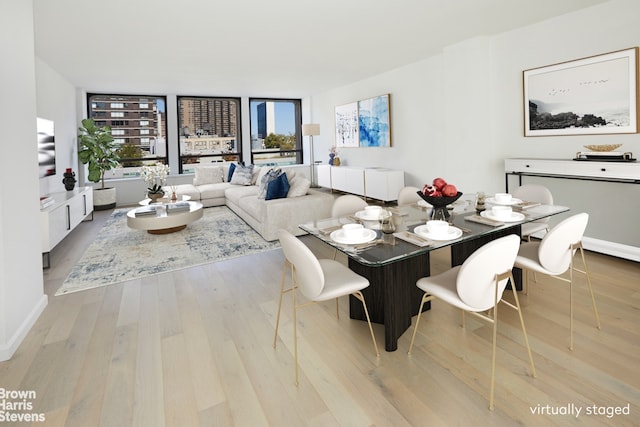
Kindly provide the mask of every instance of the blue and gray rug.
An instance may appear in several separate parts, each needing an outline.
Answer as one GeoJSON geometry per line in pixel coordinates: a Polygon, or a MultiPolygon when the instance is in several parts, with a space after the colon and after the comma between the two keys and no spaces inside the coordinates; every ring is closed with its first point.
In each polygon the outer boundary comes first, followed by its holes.
{"type": "Polygon", "coordinates": [[[186,229],[170,234],[153,235],[144,231],[131,229],[127,225],[126,214],[129,209],[117,209],[106,222],[97,237],[74,267],[55,296],[108,285],[176,270],[279,248],[279,242],[267,242],[240,218],[226,207],[217,207],[205,208],[201,219],[189,225],[186,229]]]}

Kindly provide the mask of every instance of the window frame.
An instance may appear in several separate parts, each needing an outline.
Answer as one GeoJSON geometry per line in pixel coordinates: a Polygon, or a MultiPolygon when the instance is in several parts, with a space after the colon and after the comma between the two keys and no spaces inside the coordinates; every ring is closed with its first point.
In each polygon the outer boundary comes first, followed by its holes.
{"type": "MultiPolygon", "coordinates": [[[[231,161],[243,161],[243,155],[242,106],[242,101],[240,97],[224,96],[204,96],[176,95],[176,106],[177,128],[176,130],[179,174],[191,173],[184,171],[184,159],[197,160],[194,164],[201,164],[200,158],[211,159],[221,159],[214,162],[203,162],[206,163],[211,163],[231,161]],[[182,122],[181,117],[181,100],[195,100],[228,101],[236,104],[236,120],[235,151],[231,151],[217,154],[183,154],[182,133],[185,126],[182,122]]],[[[224,136],[221,138],[229,138],[224,136]]]]}
{"type": "MultiPolygon", "coordinates": [[[[169,164],[169,140],[167,132],[167,95],[161,95],[108,93],[86,93],[87,105],[87,118],[93,118],[98,126],[108,125],[116,130],[121,130],[125,134],[116,133],[113,138],[119,146],[123,145],[131,139],[136,139],[140,142],[144,138],[149,139],[149,147],[146,151],[151,154],[151,140],[161,140],[164,136],[164,155],[151,155],[139,158],[122,158],[118,169],[122,169],[121,176],[105,176],[105,180],[117,178],[138,178],[141,165],[160,163],[169,164]],[[164,104],[164,111],[160,113],[160,125],[165,135],[155,135],[156,126],[145,126],[146,129],[154,129],[154,135],[143,135],[138,132],[143,127],[130,125],[130,122],[144,120],[157,123],[156,117],[149,117],[149,111],[138,111],[139,117],[133,117],[129,112],[133,109],[129,106],[134,100],[147,99],[146,105],[157,105],[157,100],[161,100],[164,104]],[[124,162],[141,163],[140,166],[122,166],[124,162]],[[96,110],[93,109],[93,103],[105,103],[96,110]],[[124,114],[119,117],[108,114],[114,111],[124,114]],[[103,100],[94,100],[102,96],[103,100]],[[119,142],[124,140],[123,144],[119,142]]],[[[162,147],[158,150],[156,145],[156,153],[163,151],[162,147]]],[[[139,142],[136,146],[141,147],[139,142]]]]}
{"type": "MultiPolygon", "coordinates": [[[[302,100],[295,98],[284,98],[262,97],[249,97],[249,120],[251,140],[250,148],[251,158],[251,163],[255,164],[255,160],[253,144],[253,125],[252,121],[253,117],[252,106],[253,102],[289,102],[294,104],[294,135],[296,140],[295,149],[291,150],[280,150],[279,153],[287,153],[294,154],[296,159],[295,165],[299,165],[303,164],[304,158],[304,152],[302,136],[302,100]]],[[[260,150],[255,150],[256,154],[260,154],[260,150]]],[[[264,151],[265,153],[270,151],[264,151]]],[[[269,163],[264,164],[269,165],[269,163]]]]}

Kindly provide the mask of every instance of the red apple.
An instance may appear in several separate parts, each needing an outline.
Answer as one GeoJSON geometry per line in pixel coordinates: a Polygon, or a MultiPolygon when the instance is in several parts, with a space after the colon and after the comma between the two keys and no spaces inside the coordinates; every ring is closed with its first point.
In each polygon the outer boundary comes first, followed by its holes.
{"type": "Polygon", "coordinates": [[[434,193],[430,196],[435,197],[442,197],[442,195],[441,191],[440,191],[436,189],[434,193]]]}
{"type": "Polygon", "coordinates": [[[438,177],[433,180],[433,185],[438,191],[442,191],[443,187],[448,184],[447,183],[443,178],[438,177]]]}
{"type": "Polygon", "coordinates": [[[425,185],[423,188],[423,194],[429,196],[434,196],[437,191],[437,190],[434,186],[430,185],[425,185]]]}
{"type": "Polygon", "coordinates": [[[442,189],[441,191],[444,197],[452,197],[457,195],[457,188],[452,184],[446,184],[442,189]]]}

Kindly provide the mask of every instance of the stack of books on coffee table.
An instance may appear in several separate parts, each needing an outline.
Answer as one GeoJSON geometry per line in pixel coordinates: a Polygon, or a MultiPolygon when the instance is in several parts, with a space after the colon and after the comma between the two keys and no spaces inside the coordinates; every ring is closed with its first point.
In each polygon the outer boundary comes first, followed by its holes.
{"type": "Polygon", "coordinates": [[[156,207],[154,206],[146,206],[144,207],[138,208],[135,212],[135,217],[156,216],[156,207]]]}
{"type": "Polygon", "coordinates": [[[179,202],[175,203],[166,205],[166,210],[168,215],[175,213],[187,212],[190,210],[190,206],[188,202],[179,202]]]}

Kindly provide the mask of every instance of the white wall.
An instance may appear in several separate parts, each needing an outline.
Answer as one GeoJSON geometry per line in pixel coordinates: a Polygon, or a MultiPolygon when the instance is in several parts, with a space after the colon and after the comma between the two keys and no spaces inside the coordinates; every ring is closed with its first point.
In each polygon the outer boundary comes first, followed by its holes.
{"type": "Polygon", "coordinates": [[[4,154],[0,158],[0,252],[0,360],[6,360],[11,357],[24,337],[47,304],[47,299],[43,291],[42,264],[40,240],[39,193],[36,126],[36,83],[34,58],[33,9],[31,1],[17,0],[7,0],[0,3],[0,40],[11,41],[0,43],[0,54],[3,64],[0,68],[0,138],[4,154]]]}
{"type": "MultiPolygon", "coordinates": [[[[457,185],[463,193],[503,191],[504,187],[503,159],[511,157],[571,158],[587,144],[624,143],[623,149],[640,157],[640,134],[524,138],[523,133],[522,70],[640,45],[640,2],[633,0],[613,0],[606,3],[492,37],[479,37],[445,48],[441,54],[401,68],[346,86],[312,96],[313,121],[320,123],[322,134],[314,139],[315,159],[328,160],[328,149],[335,144],[334,129],[334,106],[387,93],[391,93],[392,148],[356,148],[342,149],[339,156],[345,165],[380,166],[404,170],[407,185],[421,186],[439,175],[457,185]]],[[[575,187],[576,181],[564,182],[556,179],[549,183],[557,201],[571,207],[573,212],[586,211],[592,214],[587,235],[599,239],[607,239],[640,250],[640,229],[630,215],[619,214],[598,202],[599,187],[575,187]]],[[[640,185],[619,184],[612,187],[622,211],[637,212],[640,207],[640,185]]]]}

